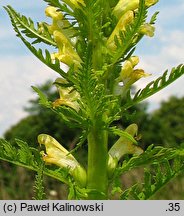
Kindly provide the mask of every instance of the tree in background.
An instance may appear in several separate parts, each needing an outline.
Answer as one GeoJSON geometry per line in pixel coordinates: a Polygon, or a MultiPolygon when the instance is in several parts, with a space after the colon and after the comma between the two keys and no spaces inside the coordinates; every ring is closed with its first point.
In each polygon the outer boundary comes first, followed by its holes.
{"type": "Polygon", "coordinates": [[[142,130],[143,137],[142,142],[144,146],[148,146],[153,143],[162,145],[166,147],[178,147],[179,142],[180,143],[184,143],[184,108],[183,110],[184,104],[184,97],[180,98],[179,98],[175,96],[171,96],[167,101],[163,101],[160,105],[160,108],[150,114],[149,119],[147,119],[147,121],[143,123],[143,132],[142,130]]]}

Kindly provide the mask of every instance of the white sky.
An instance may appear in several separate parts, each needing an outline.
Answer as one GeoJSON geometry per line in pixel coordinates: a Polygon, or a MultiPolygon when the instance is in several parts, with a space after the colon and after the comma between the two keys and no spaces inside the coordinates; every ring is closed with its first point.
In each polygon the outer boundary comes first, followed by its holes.
{"type": "MultiPolygon", "coordinates": [[[[40,0],[29,1],[21,0],[2,0],[0,3],[0,99],[1,103],[0,114],[0,137],[4,132],[4,131],[24,117],[26,114],[23,110],[23,106],[26,106],[29,99],[36,97],[33,93],[30,86],[44,83],[49,78],[54,81],[57,76],[57,74],[34,57],[24,46],[20,40],[16,37],[11,25],[9,19],[2,6],[10,4],[18,11],[39,21],[45,19],[44,10],[46,3],[40,0]]],[[[145,69],[145,71],[153,75],[149,78],[140,80],[137,84],[138,88],[142,88],[151,80],[157,77],[167,69],[176,66],[181,63],[184,63],[184,0],[160,0],[160,2],[151,9],[152,12],[156,11],[160,11],[156,25],[156,32],[154,38],[144,38],[142,42],[140,43],[136,52],[140,58],[140,62],[139,66],[145,69]]],[[[148,100],[150,104],[150,110],[157,108],[161,100],[167,100],[170,95],[184,96],[184,77],[182,77],[170,86],[153,96],[148,100]]]]}

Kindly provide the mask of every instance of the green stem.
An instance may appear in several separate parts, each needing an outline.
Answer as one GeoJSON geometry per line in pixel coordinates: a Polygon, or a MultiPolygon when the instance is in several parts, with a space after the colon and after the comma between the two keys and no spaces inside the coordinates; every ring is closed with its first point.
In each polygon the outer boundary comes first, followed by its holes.
{"type": "Polygon", "coordinates": [[[108,153],[107,144],[108,132],[101,129],[101,130],[97,127],[93,127],[95,128],[92,128],[88,136],[88,175],[87,188],[92,190],[89,194],[88,199],[94,200],[107,199],[107,189],[108,185],[107,168],[107,159],[108,153]]]}

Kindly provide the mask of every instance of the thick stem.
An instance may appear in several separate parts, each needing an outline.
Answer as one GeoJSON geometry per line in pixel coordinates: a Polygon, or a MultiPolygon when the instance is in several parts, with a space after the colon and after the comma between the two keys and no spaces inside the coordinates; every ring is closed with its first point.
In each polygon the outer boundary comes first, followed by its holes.
{"type": "Polygon", "coordinates": [[[107,146],[107,140],[108,136],[106,131],[102,130],[101,131],[98,127],[96,128],[92,128],[88,136],[88,175],[87,188],[92,190],[90,191],[88,199],[94,200],[107,199],[107,189],[108,185],[107,168],[107,157],[108,153],[107,146]]]}

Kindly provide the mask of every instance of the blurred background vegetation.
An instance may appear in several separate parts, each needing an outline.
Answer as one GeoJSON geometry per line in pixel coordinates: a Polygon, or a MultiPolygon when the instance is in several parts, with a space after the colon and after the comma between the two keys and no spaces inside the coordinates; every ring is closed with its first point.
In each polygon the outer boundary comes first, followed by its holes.
{"type": "MultiPolygon", "coordinates": [[[[147,104],[143,103],[130,109],[126,116],[122,116],[122,119],[116,123],[119,127],[124,128],[133,123],[138,124],[141,139],[139,141],[141,148],[146,149],[151,144],[164,146],[167,147],[180,147],[184,141],[184,98],[178,98],[173,96],[168,100],[161,103],[159,109],[148,114],[147,108],[147,104]]],[[[51,111],[38,105],[38,99],[28,101],[28,106],[24,108],[28,113],[28,116],[13,126],[4,134],[4,138],[9,141],[14,145],[14,139],[16,138],[24,140],[31,146],[38,148],[37,137],[39,133],[47,133],[54,137],[68,149],[70,150],[74,148],[80,135],[80,130],[78,129],[70,128],[57,116],[51,111]]],[[[18,167],[8,163],[0,161],[0,199],[31,199],[34,197],[34,193],[33,189],[35,177],[35,173],[20,167],[18,167]]],[[[184,199],[184,175],[181,175],[168,184],[168,185],[158,192],[152,199],[184,199]]],[[[67,199],[67,187],[56,180],[44,176],[44,181],[46,196],[49,199],[67,199]]],[[[125,188],[142,179],[143,175],[143,168],[139,168],[122,176],[122,186],[125,188]]],[[[39,87],[47,96],[50,100],[54,101],[58,97],[58,93],[50,87],[53,84],[49,81],[39,87]]],[[[79,161],[85,165],[87,161],[87,146],[85,143],[84,148],[80,149],[77,155],[79,161]]],[[[109,137],[110,145],[114,144],[115,137],[109,137]]]]}

